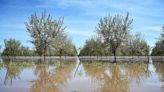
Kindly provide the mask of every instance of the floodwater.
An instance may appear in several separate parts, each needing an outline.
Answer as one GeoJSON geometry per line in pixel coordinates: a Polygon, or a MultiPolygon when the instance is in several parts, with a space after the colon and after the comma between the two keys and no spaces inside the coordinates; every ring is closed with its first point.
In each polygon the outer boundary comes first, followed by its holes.
{"type": "Polygon", "coordinates": [[[35,61],[31,61],[25,60],[24,61],[18,60],[1,60],[0,65],[0,92],[164,92],[164,64],[162,63],[152,63],[148,64],[144,63],[119,63],[115,64],[107,62],[79,62],[75,60],[63,61],[56,60],[52,60],[46,61],[46,63],[39,60],[35,61]]]}

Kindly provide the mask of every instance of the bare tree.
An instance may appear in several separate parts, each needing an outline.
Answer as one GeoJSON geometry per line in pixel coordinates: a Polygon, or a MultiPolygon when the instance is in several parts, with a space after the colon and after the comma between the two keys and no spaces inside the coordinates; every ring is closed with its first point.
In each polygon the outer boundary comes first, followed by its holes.
{"type": "Polygon", "coordinates": [[[130,28],[131,25],[133,20],[131,19],[129,19],[129,13],[127,13],[126,17],[124,17],[120,15],[115,15],[114,17],[109,15],[108,17],[105,17],[101,19],[100,20],[96,29],[97,33],[101,35],[103,37],[104,41],[106,44],[110,49],[114,55],[115,57],[115,63],[116,61],[116,53],[117,49],[122,43],[123,42],[125,41],[129,32],[130,28]]]}
{"type": "Polygon", "coordinates": [[[63,32],[65,28],[64,26],[63,28],[63,18],[59,18],[58,20],[53,20],[50,14],[46,14],[46,12],[43,12],[41,16],[41,17],[36,14],[37,13],[32,14],[30,18],[29,17],[29,21],[25,23],[27,30],[30,34],[31,38],[32,36],[32,41],[31,41],[34,45],[38,54],[41,56],[44,55],[44,59],[46,54],[47,49],[51,44],[51,43],[55,38],[58,34],[59,32],[63,32]]]}

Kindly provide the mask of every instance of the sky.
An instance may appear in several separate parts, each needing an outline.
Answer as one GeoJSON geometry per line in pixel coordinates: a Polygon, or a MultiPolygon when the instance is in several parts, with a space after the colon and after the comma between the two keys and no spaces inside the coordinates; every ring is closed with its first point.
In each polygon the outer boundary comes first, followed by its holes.
{"type": "Polygon", "coordinates": [[[30,15],[34,13],[35,11],[39,16],[46,8],[46,12],[51,14],[55,20],[59,18],[64,17],[64,26],[66,26],[66,30],[65,31],[72,40],[72,41],[75,45],[77,48],[82,47],[85,43],[86,40],[92,37],[95,33],[95,28],[97,25],[100,19],[109,15],[113,15],[120,14],[124,16],[125,16],[128,11],[131,19],[133,19],[131,34],[141,33],[143,38],[144,38],[151,47],[153,47],[158,39],[160,35],[161,31],[161,27],[164,23],[164,0],[0,0],[0,45],[3,50],[4,46],[4,42],[3,44],[4,39],[15,38],[16,40],[20,40],[23,45],[28,47],[33,48],[33,46],[30,42],[31,39],[29,34],[26,30],[25,22],[27,22],[30,15]]]}

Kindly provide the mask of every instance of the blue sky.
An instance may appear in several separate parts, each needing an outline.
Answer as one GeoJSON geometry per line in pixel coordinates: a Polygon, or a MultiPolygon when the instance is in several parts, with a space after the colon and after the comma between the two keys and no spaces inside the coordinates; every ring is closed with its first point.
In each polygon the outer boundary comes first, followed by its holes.
{"type": "Polygon", "coordinates": [[[150,46],[154,46],[155,43],[160,35],[161,31],[161,27],[164,23],[164,0],[0,0],[0,44],[2,47],[4,46],[3,41],[5,39],[14,38],[21,41],[23,45],[32,47],[31,43],[29,42],[30,38],[29,34],[26,31],[25,25],[24,24],[28,19],[28,18],[31,14],[35,12],[39,14],[44,11],[45,8],[48,14],[49,13],[56,19],[60,17],[64,17],[64,24],[67,28],[66,27],[66,32],[72,40],[72,41],[78,48],[83,46],[85,42],[85,40],[89,38],[93,35],[95,34],[95,28],[100,19],[101,18],[106,16],[109,14],[113,15],[118,14],[126,15],[127,12],[131,13],[130,14],[130,18],[134,19],[133,24],[133,28],[131,31],[132,35],[140,31],[143,37],[146,41],[147,41],[150,46]]]}

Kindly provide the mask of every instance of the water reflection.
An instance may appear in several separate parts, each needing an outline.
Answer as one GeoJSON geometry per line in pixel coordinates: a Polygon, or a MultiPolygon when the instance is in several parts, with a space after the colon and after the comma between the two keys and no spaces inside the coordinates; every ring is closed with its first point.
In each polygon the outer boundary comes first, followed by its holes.
{"type": "MultiPolygon", "coordinates": [[[[36,64],[36,66],[34,70],[35,75],[38,77],[37,80],[34,80],[31,87],[31,92],[61,92],[60,89],[60,85],[62,85],[71,77],[71,73],[73,70],[75,65],[72,61],[72,63],[67,63],[59,64],[59,65],[55,63],[54,65],[44,64],[46,63],[40,63],[36,64]],[[49,68],[52,68],[50,72],[49,68]]],[[[59,62],[61,62],[60,60],[59,62]]]]}
{"type": "Polygon", "coordinates": [[[154,63],[155,68],[156,66],[156,71],[159,75],[159,78],[162,83],[163,83],[162,87],[164,90],[164,63],[154,63]]]}
{"type": "Polygon", "coordinates": [[[89,64],[87,63],[83,63],[85,70],[87,74],[87,75],[91,76],[93,80],[97,80],[98,83],[99,81],[103,82],[101,86],[100,92],[129,92],[130,81],[132,80],[136,80],[138,84],[141,83],[142,77],[148,77],[150,74],[147,67],[148,67],[148,65],[143,63],[141,65],[140,63],[134,64],[117,64],[105,63],[97,62],[97,64],[93,63],[89,64]]]}
{"type": "Polygon", "coordinates": [[[108,70],[105,71],[109,71],[111,74],[111,76],[107,76],[104,78],[105,82],[102,88],[101,87],[101,92],[128,92],[128,81],[126,76],[124,75],[123,74],[121,71],[119,66],[115,65],[111,66],[108,70]]]}
{"type": "Polygon", "coordinates": [[[151,73],[148,68],[149,65],[144,63],[137,63],[135,64],[127,64],[123,67],[125,67],[126,75],[127,76],[128,76],[130,80],[135,79],[138,84],[142,83],[141,82],[143,77],[146,78],[150,77],[151,73]]]}
{"type": "Polygon", "coordinates": [[[85,90],[85,92],[91,92],[89,91],[100,92],[138,92],[137,88],[138,89],[142,89],[138,91],[150,92],[152,89],[156,89],[152,91],[156,91],[163,92],[164,90],[164,72],[163,67],[164,69],[164,64],[158,63],[151,64],[152,68],[156,68],[155,69],[153,73],[150,68],[150,64],[142,63],[119,63],[115,64],[107,62],[81,62],[79,66],[80,69],[76,69],[78,65],[77,66],[78,62],[74,61],[75,60],[70,61],[48,60],[45,62],[41,60],[36,60],[32,62],[30,61],[10,60],[4,59],[2,63],[0,65],[0,74],[1,72],[0,78],[4,80],[0,82],[0,92],[9,92],[8,88],[13,88],[13,90],[19,87],[22,88],[20,87],[26,86],[25,90],[20,92],[69,92],[75,91],[78,92],[84,92],[84,90],[85,89],[91,89],[91,86],[93,90],[85,90]],[[83,89],[80,89],[81,82],[82,84],[84,89],[83,89]],[[76,72],[78,75],[74,76],[76,72]],[[26,75],[30,76],[28,79],[26,75]],[[15,80],[20,80],[16,82],[15,84],[15,80]],[[25,81],[26,85],[21,83],[24,83],[25,81]],[[151,90],[147,90],[148,87],[151,90]],[[17,84],[19,86],[14,86],[17,84]],[[4,91],[4,89],[6,90],[8,91],[4,91]],[[74,90],[77,89],[79,90],[74,90]]]}
{"type": "Polygon", "coordinates": [[[4,59],[3,61],[3,65],[2,65],[5,70],[6,68],[6,75],[5,73],[4,83],[5,85],[9,84],[12,85],[13,78],[14,80],[19,79],[20,79],[20,76],[19,76],[22,70],[27,67],[30,67],[32,63],[31,62],[25,63],[27,62],[20,62],[15,60],[15,61],[7,59],[4,59]]]}

